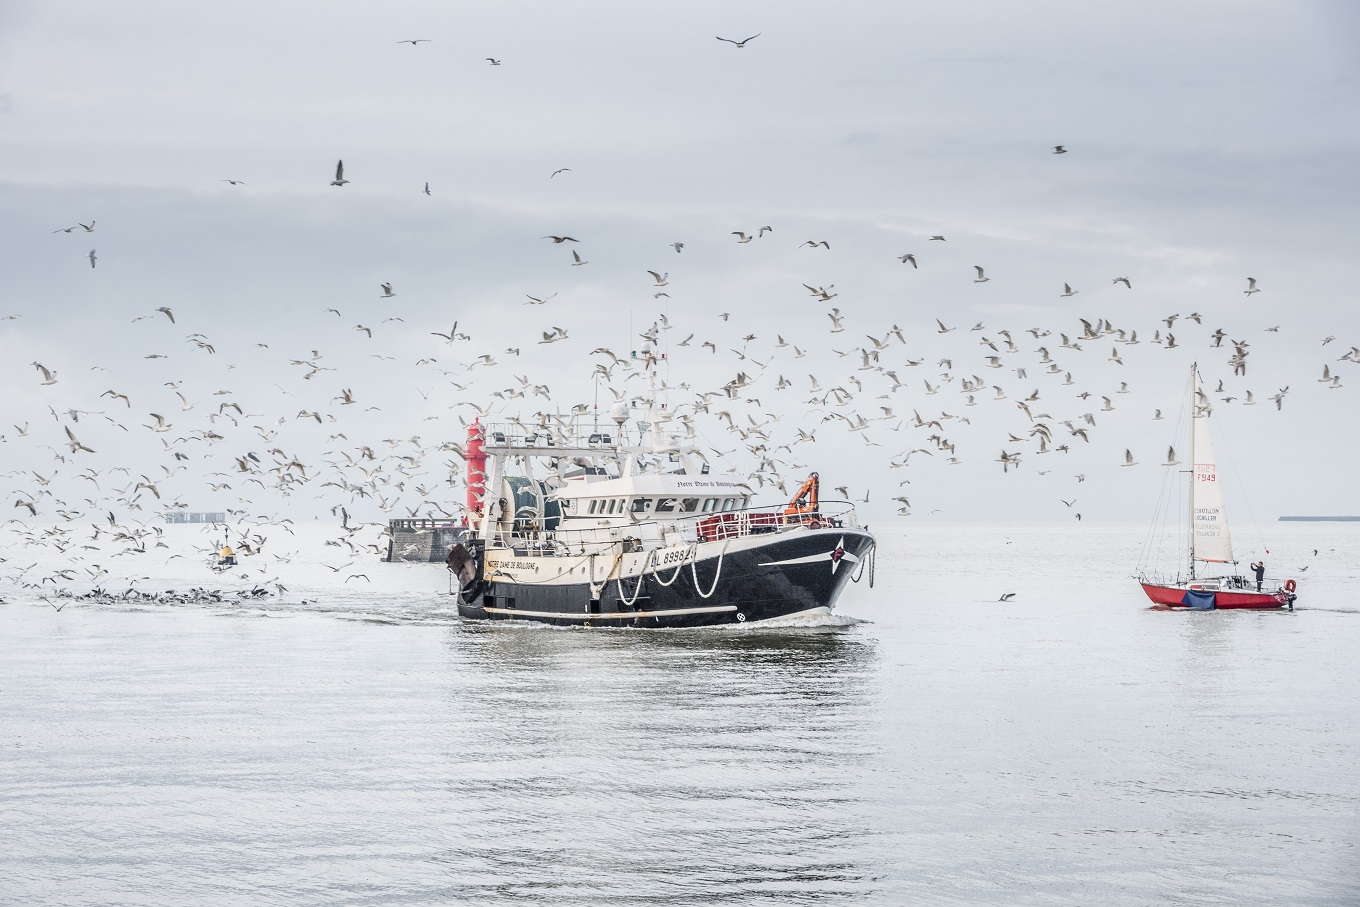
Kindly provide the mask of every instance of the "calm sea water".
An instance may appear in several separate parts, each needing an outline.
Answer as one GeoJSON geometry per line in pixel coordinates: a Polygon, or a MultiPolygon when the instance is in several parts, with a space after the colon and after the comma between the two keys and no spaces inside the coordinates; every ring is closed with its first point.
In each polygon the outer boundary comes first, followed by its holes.
{"type": "MultiPolygon", "coordinates": [[[[51,591],[3,586],[0,610],[0,902],[21,904],[478,904],[1360,904],[1360,575],[1360,526],[1281,526],[1268,564],[1272,575],[1300,577],[1300,610],[1293,613],[1153,613],[1128,575],[1137,558],[1137,533],[974,530],[914,524],[911,534],[882,535],[875,589],[853,586],[833,618],[802,626],[694,631],[573,630],[460,623],[450,610],[442,567],[349,562],[305,532],[277,543],[297,549],[264,569],[244,559],[245,584],[276,577],[289,591],[269,601],[226,605],[68,604],[59,612],[36,597],[51,591]]],[[[166,558],[204,540],[185,529],[165,549],[121,560],[118,581],[161,590],[211,581],[197,557],[166,558]]],[[[9,552],[8,568],[49,555],[9,552]]]]}

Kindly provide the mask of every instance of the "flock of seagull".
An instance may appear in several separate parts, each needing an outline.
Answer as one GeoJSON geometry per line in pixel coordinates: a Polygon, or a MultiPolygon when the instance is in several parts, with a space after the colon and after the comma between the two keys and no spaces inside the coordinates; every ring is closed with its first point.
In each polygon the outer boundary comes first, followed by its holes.
{"type": "MultiPolygon", "coordinates": [[[[858,437],[866,456],[896,471],[929,459],[944,466],[989,462],[1008,474],[1045,456],[1050,464],[1077,446],[1091,445],[1128,382],[1088,392],[1077,378],[1094,357],[1117,366],[1147,350],[1193,349],[1224,372],[1214,389],[1202,391],[1201,406],[1285,404],[1289,387],[1259,394],[1245,387],[1253,341],[1226,328],[1209,330],[1199,312],[1169,314],[1155,323],[1078,318],[1051,326],[960,325],[936,316],[933,329],[882,323],[852,329],[858,318],[833,284],[804,283],[807,303],[827,309],[824,334],[801,338],[729,324],[732,312],[708,316],[691,308],[677,325],[664,313],[617,351],[570,335],[572,311],[554,311],[557,292],[527,296],[526,306],[541,307],[566,325],[523,329],[522,342],[494,352],[477,348],[475,315],[464,315],[445,332],[426,325],[440,355],[384,346],[373,322],[354,325],[384,361],[406,356],[435,383],[410,409],[411,435],[379,439],[367,435],[365,418],[376,400],[340,374],[345,367],[319,351],[277,360],[293,373],[275,396],[247,398],[224,389],[206,397],[191,390],[183,374],[156,389],[109,388],[94,398],[64,395],[61,375],[74,364],[33,361],[35,383],[47,393],[47,412],[0,432],[0,450],[26,444],[49,451],[47,468],[2,471],[12,516],[4,528],[18,539],[0,554],[0,575],[38,588],[77,578],[96,585],[110,574],[109,554],[137,558],[157,550],[163,513],[205,508],[203,500],[230,500],[228,533],[243,557],[288,559],[267,549],[261,526],[288,530],[290,499],[308,492],[336,517],[332,544],[352,560],[381,555],[387,518],[458,518],[462,428],[473,418],[514,422],[526,430],[566,436],[596,406],[585,399],[555,399],[547,380],[531,377],[535,345],[578,344],[596,382],[622,404],[642,399],[641,370],[629,352],[640,339],[676,356],[686,348],[706,380],[662,385],[677,431],[708,441],[715,455],[760,488],[786,495],[817,462],[818,432],[858,437]],[[58,552],[70,562],[57,576],[34,577],[13,563],[16,550],[33,545],[58,552]],[[426,408],[436,387],[452,395],[460,429],[447,422],[426,433],[413,427],[442,417],[426,408]],[[991,434],[989,446],[961,441],[959,431],[976,420],[991,434]]],[[[638,266],[639,289],[668,300],[676,282],[671,271],[638,266]]],[[[1343,364],[1360,365],[1360,348],[1354,346],[1324,363],[1318,383],[1341,390],[1343,364]]],[[[571,250],[570,268],[587,267],[581,239],[550,230],[537,239],[571,250]]],[[[243,355],[196,330],[184,342],[205,357],[243,355]]],[[[736,245],[780,242],[774,225],[728,231],[736,245]]],[[[933,263],[919,248],[889,258],[916,271],[933,263]]],[[[811,257],[831,251],[831,239],[807,239],[796,246],[811,257]]],[[[904,517],[914,513],[909,495],[879,492],[904,517]]],[[[132,319],[165,318],[165,324],[184,330],[167,304],[132,319]]],[[[839,487],[843,497],[869,503],[875,491],[839,487]]],[[[340,190],[351,184],[340,160],[328,185],[340,190]]],[[[399,297],[392,282],[381,282],[374,296],[389,303],[399,297]]],[[[1080,289],[1054,281],[1055,298],[1074,298],[1080,289]]],[[[94,234],[92,220],[52,232],[94,234]]],[[[1242,293],[1249,299],[1265,290],[1248,276],[1242,293]]],[[[1111,283],[1133,293],[1136,279],[1118,275],[1111,283]]],[[[202,548],[206,566],[216,546],[217,528],[202,548]]],[[[973,265],[976,285],[992,282],[982,265],[973,265]]],[[[1139,465],[1132,449],[1124,449],[1120,466],[1139,465]]],[[[681,256],[688,244],[678,239],[663,246],[681,256]]],[[[922,244],[948,242],[944,233],[920,237],[922,244]]],[[[717,38],[744,49],[758,34],[740,40],[717,38]]],[[[262,588],[270,571],[262,566],[254,580],[262,588]]],[[[1173,446],[1162,466],[1180,463],[1173,446]]],[[[574,172],[562,166],[546,178],[574,172]]],[[[393,313],[380,324],[406,320],[393,313]]]]}

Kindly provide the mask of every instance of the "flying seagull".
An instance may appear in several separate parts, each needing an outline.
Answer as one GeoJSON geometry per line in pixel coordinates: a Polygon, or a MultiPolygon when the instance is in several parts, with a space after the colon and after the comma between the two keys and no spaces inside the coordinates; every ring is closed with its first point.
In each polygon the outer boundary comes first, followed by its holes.
{"type": "Polygon", "coordinates": [[[569,236],[565,236],[548,235],[539,238],[547,238],[552,240],[554,244],[559,244],[566,241],[577,242],[578,240],[569,236]]]}
{"type": "Polygon", "coordinates": [[[550,175],[550,179],[563,172],[571,172],[571,168],[560,168],[551,174],[550,175]]]}
{"type": "Polygon", "coordinates": [[[576,251],[573,250],[572,254],[574,259],[572,266],[579,266],[583,265],[588,264],[588,261],[583,260],[576,251]]]}
{"type": "Polygon", "coordinates": [[[329,184],[333,186],[342,186],[349,182],[344,177],[343,160],[338,160],[337,165],[335,179],[329,184]]]}
{"type": "Polygon", "coordinates": [[[899,257],[899,262],[912,264],[913,268],[919,268],[914,254],[910,253],[907,253],[899,257]]]}
{"type": "Polygon", "coordinates": [[[1056,145],[1051,153],[1056,154],[1064,154],[1068,152],[1063,145],[1056,145]]]}
{"type": "Polygon", "coordinates": [[[761,35],[758,33],[740,41],[715,36],[717,40],[733,44],[739,48],[743,48],[751,40],[761,35]]]}
{"type": "Polygon", "coordinates": [[[231,186],[242,185],[246,185],[243,181],[227,178],[229,179],[221,179],[218,181],[228,182],[231,186]]]}
{"type": "Polygon", "coordinates": [[[425,181],[423,192],[424,195],[430,196],[431,194],[429,183],[425,181]]]}
{"type": "Polygon", "coordinates": [[[981,266],[974,266],[978,276],[974,280],[975,284],[989,281],[991,278],[985,277],[984,270],[981,266]]]}
{"type": "Polygon", "coordinates": [[[395,294],[390,283],[383,283],[380,285],[383,292],[381,298],[388,298],[393,297],[398,294],[395,294]]]}
{"type": "Polygon", "coordinates": [[[498,66],[502,65],[500,60],[493,58],[487,57],[489,58],[484,58],[490,65],[494,66],[498,66]]]}
{"type": "Polygon", "coordinates": [[[1250,295],[1261,291],[1256,287],[1256,279],[1248,276],[1248,288],[1243,292],[1247,295],[1250,295]]]}
{"type": "Polygon", "coordinates": [[[96,250],[92,249],[88,254],[88,257],[92,268],[95,268],[97,259],[96,250]]]}
{"type": "Polygon", "coordinates": [[[1131,283],[1128,277],[1118,277],[1113,279],[1113,283],[1123,283],[1127,288],[1131,289],[1131,283]]]}
{"type": "Polygon", "coordinates": [[[400,44],[410,44],[414,47],[420,43],[429,43],[431,39],[402,39],[395,43],[400,44]]]}

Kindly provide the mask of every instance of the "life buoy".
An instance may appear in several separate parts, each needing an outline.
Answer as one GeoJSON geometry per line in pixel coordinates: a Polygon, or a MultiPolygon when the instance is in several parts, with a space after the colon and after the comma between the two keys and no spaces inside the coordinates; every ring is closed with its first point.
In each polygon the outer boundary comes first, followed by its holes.
{"type": "Polygon", "coordinates": [[[1284,587],[1285,591],[1290,593],[1294,593],[1297,587],[1296,580],[1290,579],[1286,581],[1284,587]]]}

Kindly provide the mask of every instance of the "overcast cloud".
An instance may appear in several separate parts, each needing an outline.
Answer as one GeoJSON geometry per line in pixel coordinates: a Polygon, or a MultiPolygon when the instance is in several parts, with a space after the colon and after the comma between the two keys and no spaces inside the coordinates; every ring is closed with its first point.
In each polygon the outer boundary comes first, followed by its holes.
{"type": "MultiPolygon", "coordinates": [[[[1142,523],[1158,491],[1189,362],[1200,361],[1231,456],[1261,521],[1286,513],[1360,513],[1353,459],[1360,366],[1338,359],[1360,341],[1352,281],[1357,220],[1357,46],[1360,18],[1352,4],[1293,2],[1010,3],[362,4],[0,3],[0,319],[0,420],[3,508],[57,471],[55,498],[77,510],[116,507],[116,495],[75,480],[82,469],[179,470],[161,490],[194,508],[313,514],[342,502],[373,520],[388,515],[325,482],[326,462],[387,438],[462,441],[463,400],[520,416],[592,402],[595,347],[624,352],[664,313],[672,408],[745,372],[756,379],[737,400],[715,400],[738,421],[773,422],[767,446],[795,485],[809,469],[863,497],[871,524],[927,517],[1023,522],[1072,519],[1060,500],[1079,497],[1088,522],[1142,523]],[[283,501],[271,487],[209,491],[245,452],[280,448],[319,477],[283,501]],[[1017,401],[1035,392],[1065,453],[1038,454],[1017,401]],[[1080,335],[1082,317],[1138,333],[1137,346],[1106,338],[1061,351],[1058,334],[1080,335]],[[1250,345],[1248,374],[1237,378],[1209,337],[1218,328],[1250,345]],[[952,467],[910,418],[942,420],[960,463],[952,467]],[[981,340],[1003,329],[1020,348],[990,370],[981,340]],[[848,405],[810,405],[810,377],[854,393],[848,405]],[[491,393],[520,386],[519,375],[553,394],[503,403],[491,393]],[[861,350],[896,326],[875,368],[861,371],[861,350]],[[863,432],[823,419],[830,410],[875,421],[863,432]],[[162,442],[209,430],[224,440],[181,442],[177,460],[162,442]],[[451,345],[436,336],[456,321],[472,340],[451,345]],[[225,399],[253,417],[209,420],[225,399]],[[1173,313],[1176,350],[1152,343],[1173,313]],[[1042,344],[1075,383],[1038,365],[1042,344]],[[154,411],[176,425],[172,434],[144,429],[154,411]],[[1019,470],[1002,472],[1001,450],[1024,452],[1019,470]],[[99,453],[69,453],[64,427],[99,453]],[[1093,413],[1089,445],[1067,432],[1093,413]],[[832,301],[813,300],[803,285],[834,286],[832,301]],[[970,407],[959,379],[985,378],[970,407]],[[537,343],[553,325],[568,328],[567,342],[537,343]],[[910,496],[914,516],[897,517],[894,494],[910,496]],[[58,383],[44,387],[34,361],[58,371],[58,383]],[[329,370],[304,378],[313,349],[329,370]],[[351,184],[329,186],[338,157],[351,184]],[[670,274],[661,299],[647,269],[670,274]],[[846,331],[831,334],[831,307],[840,308],[846,331]],[[804,428],[818,441],[782,450],[804,428]],[[51,231],[96,220],[94,233],[51,231]],[[570,234],[581,242],[552,245],[543,234],[570,234]],[[774,230],[744,245],[732,233],[774,230]],[[714,41],[761,34],[743,48],[714,41]],[[466,366],[488,352],[495,368],[466,366]],[[1143,465],[1121,468],[1126,447],[1143,465]],[[1326,364],[1342,386],[1319,382],[1326,364]],[[1267,399],[1288,386],[1282,410],[1267,399]]],[[[701,434],[743,473],[759,462],[721,421],[700,415],[701,434]]],[[[434,453],[421,466],[437,485],[451,456],[434,453]]],[[[388,497],[399,517],[423,498],[412,490],[388,497]]]]}

